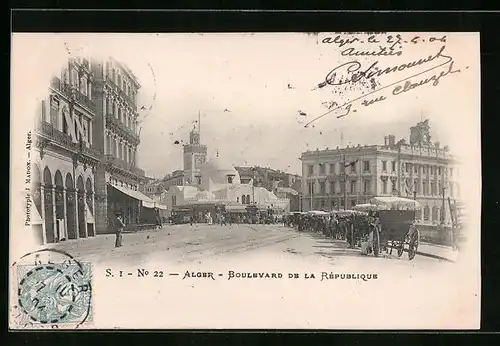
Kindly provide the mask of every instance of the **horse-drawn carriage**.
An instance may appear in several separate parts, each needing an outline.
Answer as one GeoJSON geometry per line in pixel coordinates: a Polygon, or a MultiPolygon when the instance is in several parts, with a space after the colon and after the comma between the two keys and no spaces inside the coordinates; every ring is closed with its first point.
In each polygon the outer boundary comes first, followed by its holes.
{"type": "MultiPolygon", "coordinates": [[[[368,204],[359,205],[354,207],[355,210],[369,212],[369,216],[368,234],[371,234],[371,250],[374,256],[378,256],[380,252],[384,250],[388,253],[392,254],[392,250],[396,248],[398,257],[402,256],[405,249],[405,245],[407,245],[408,257],[411,261],[415,256],[420,238],[420,234],[414,223],[415,219],[415,211],[420,208],[420,204],[414,200],[397,197],[373,197],[368,204]]],[[[359,226],[366,231],[366,223],[359,226]]],[[[362,230],[361,235],[367,235],[362,230]]]]}
{"type": "Polygon", "coordinates": [[[396,248],[398,257],[401,257],[407,244],[408,259],[411,260],[415,257],[420,240],[420,234],[415,225],[415,211],[419,209],[420,205],[417,201],[409,199],[397,197],[373,197],[369,203],[376,205],[379,210],[377,211],[379,223],[378,231],[374,232],[373,247],[374,254],[377,256],[379,251],[385,249],[390,254],[396,248]]]}

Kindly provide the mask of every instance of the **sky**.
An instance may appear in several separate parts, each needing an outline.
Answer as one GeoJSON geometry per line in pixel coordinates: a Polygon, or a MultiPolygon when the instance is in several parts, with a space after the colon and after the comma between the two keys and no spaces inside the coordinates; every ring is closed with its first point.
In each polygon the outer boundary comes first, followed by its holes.
{"type": "MultiPolygon", "coordinates": [[[[160,177],[182,167],[182,143],[189,140],[188,134],[201,114],[201,141],[208,146],[209,157],[215,156],[217,151],[226,161],[236,165],[259,165],[301,174],[300,154],[307,150],[333,148],[343,145],[383,144],[385,134],[394,134],[398,138],[409,138],[409,127],[426,118],[430,119],[432,140],[450,146],[452,151],[468,157],[479,155],[479,36],[472,34],[402,34],[405,38],[447,35],[446,52],[462,72],[442,78],[438,86],[427,85],[369,106],[355,105],[356,111],[340,119],[331,113],[305,127],[304,125],[327,111],[322,102],[333,101],[343,103],[359,97],[369,87],[345,85],[313,89],[324,80],[329,71],[344,63],[355,60],[367,66],[378,60],[381,66],[390,66],[427,57],[439,51],[440,42],[404,45],[402,56],[376,57],[341,57],[341,51],[350,45],[322,44],[323,38],[336,35],[324,33],[316,35],[299,33],[277,34],[17,34],[12,47],[23,59],[13,63],[13,68],[24,70],[25,81],[32,85],[47,79],[49,74],[57,73],[69,54],[89,54],[96,57],[110,55],[127,64],[140,81],[139,108],[143,106],[149,111],[141,111],[141,143],[139,149],[139,164],[149,176],[160,177]]],[[[375,82],[381,87],[424,69],[416,67],[415,71],[396,73],[378,78],[375,82]]],[[[366,38],[364,33],[355,37],[366,38]]],[[[23,78],[16,79],[19,86],[23,78]]]]}

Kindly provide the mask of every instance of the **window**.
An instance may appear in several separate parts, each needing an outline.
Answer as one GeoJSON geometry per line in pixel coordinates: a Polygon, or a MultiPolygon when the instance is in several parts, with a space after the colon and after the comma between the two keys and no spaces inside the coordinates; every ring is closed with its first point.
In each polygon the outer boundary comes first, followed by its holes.
{"type": "Polygon", "coordinates": [[[350,172],[354,174],[356,173],[356,164],[355,162],[351,164],[350,167],[350,172]]]}
{"type": "Polygon", "coordinates": [[[314,195],[314,182],[309,182],[308,185],[308,193],[312,195],[313,193],[314,195]]]}
{"type": "Polygon", "coordinates": [[[250,204],[251,203],[250,196],[251,195],[246,195],[247,204],[250,204]]]}
{"type": "Polygon", "coordinates": [[[434,174],[434,166],[430,166],[430,174],[434,174]]]}
{"type": "Polygon", "coordinates": [[[323,164],[319,164],[319,173],[320,175],[324,175],[325,173],[325,165],[323,164]]]}
{"type": "Polygon", "coordinates": [[[439,208],[436,206],[435,205],[432,209],[432,214],[431,221],[439,221],[439,208]]]}
{"type": "Polygon", "coordinates": [[[351,207],[354,207],[356,204],[356,200],[351,200],[351,207]]]}
{"type": "Polygon", "coordinates": [[[247,204],[246,201],[246,197],[247,196],[243,195],[241,197],[242,204],[247,204]]]}
{"type": "Polygon", "coordinates": [[[431,193],[433,196],[437,194],[436,184],[435,182],[431,182],[431,193]]]}
{"type": "Polygon", "coordinates": [[[382,161],[382,171],[385,171],[383,172],[387,171],[387,161],[382,161]]]}
{"type": "Polygon", "coordinates": [[[392,161],[392,172],[395,172],[396,170],[396,162],[394,161],[392,161]]]}
{"type": "Polygon", "coordinates": [[[343,173],[345,173],[345,165],[343,163],[339,163],[340,171],[341,175],[343,173]]]}
{"type": "Polygon", "coordinates": [[[343,207],[344,207],[344,201],[345,203],[344,199],[341,199],[340,202],[340,206],[343,207]]]}
{"type": "Polygon", "coordinates": [[[314,170],[314,166],[312,165],[308,165],[308,174],[309,176],[313,175],[314,170]]]}
{"type": "Polygon", "coordinates": [[[334,174],[335,172],[335,163],[331,163],[330,166],[330,174],[334,174]]]}
{"type": "Polygon", "coordinates": [[[430,214],[430,210],[429,206],[425,206],[424,209],[424,221],[429,221],[430,214]]]}
{"type": "Polygon", "coordinates": [[[326,193],[326,184],[324,182],[320,182],[320,193],[321,195],[325,195],[326,193]]]}
{"type": "Polygon", "coordinates": [[[410,169],[410,163],[405,163],[405,169],[406,173],[409,173],[410,169]]]}
{"type": "Polygon", "coordinates": [[[370,162],[368,161],[364,161],[363,164],[363,171],[365,172],[369,172],[370,170],[370,162]]]}
{"type": "Polygon", "coordinates": [[[325,207],[325,202],[326,201],[322,200],[321,199],[320,204],[321,209],[324,209],[325,207]]]}
{"type": "Polygon", "coordinates": [[[382,192],[383,194],[387,194],[387,179],[382,179],[382,192]]]}
{"type": "Polygon", "coordinates": [[[423,166],[422,168],[423,172],[423,174],[427,174],[427,166],[423,166]]]}
{"type": "Polygon", "coordinates": [[[428,185],[424,180],[423,185],[423,195],[425,196],[429,195],[429,192],[428,185]]]}
{"type": "Polygon", "coordinates": [[[356,185],[357,181],[356,180],[352,180],[354,181],[351,181],[351,189],[350,193],[352,194],[356,194],[356,185]]]}
{"type": "Polygon", "coordinates": [[[172,205],[175,206],[176,204],[176,196],[172,196],[172,205]]]}
{"type": "Polygon", "coordinates": [[[342,183],[340,185],[340,193],[343,194],[345,190],[345,185],[346,184],[342,183]]]}
{"type": "Polygon", "coordinates": [[[414,173],[418,173],[418,166],[416,165],[414,165],[414,173]]]}
{"type": "Polygon", "coordinates": [[[441,175],[441,168],[439,165],[437,168],[437,174],[440,175],[441,175]]]}
{"type": "Polygon", "coordinates": [[[364,181],[363,190],[365,194],[370,192],[370,181],[368,180],[366,180],[364,181]]]}
{"type": "Polygon", "coordinates": [[[335,192],[335,182],[330,182],[330,194],[334,194],[335,192]]]}

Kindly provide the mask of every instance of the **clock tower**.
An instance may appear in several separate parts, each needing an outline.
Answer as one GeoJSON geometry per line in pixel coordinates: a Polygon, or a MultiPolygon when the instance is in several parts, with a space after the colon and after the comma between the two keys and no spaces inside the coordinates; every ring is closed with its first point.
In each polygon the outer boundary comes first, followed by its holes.
{"type": "Polygon", "coordinates": [[[189,144],[185,144],[183,148],[183,154],[184,162],[183,160],[184,180],[184,185],[197,185],[201,184],[201,179],[200,168],[202,164],[206,162],[207,153],[207,149],[206,145],[200,144],[200,140],[199,121],[198,124],[198,129],[194,128],[190,132],[190,139],[189,144]]]}

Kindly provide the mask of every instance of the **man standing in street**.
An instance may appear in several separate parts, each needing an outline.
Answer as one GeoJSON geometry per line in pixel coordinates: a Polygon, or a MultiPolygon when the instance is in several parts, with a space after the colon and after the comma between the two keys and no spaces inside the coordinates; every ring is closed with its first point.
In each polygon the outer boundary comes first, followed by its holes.
{"type": "Polygon", "coordinates": [[[123,222],[121,214],[117,214],[116,216],[116,220],[115,224],[116,234],[115,247],[120,247],[123,245],[122,238],[122,233],[125,226],[124,222],[123,222]]]}

